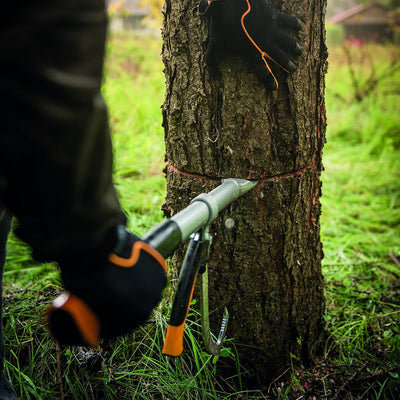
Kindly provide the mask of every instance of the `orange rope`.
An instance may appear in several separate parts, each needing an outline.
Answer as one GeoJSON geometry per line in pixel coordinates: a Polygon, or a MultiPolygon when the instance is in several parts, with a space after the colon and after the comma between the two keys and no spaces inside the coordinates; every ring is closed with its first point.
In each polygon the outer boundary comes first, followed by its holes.
{"type": "Polygon", "coordinates": [[[244,22],[244,18],[249,14],[251,10],[251,6],[249,0],[246,0],[248,7],[248,8],[242,16],[241,19],[241,25],[244,32],[250,41],[259,52],[260,52],[262,60],[263,60],[269,72],[270,72],[274,79],[277,88],[279,87],[278,82],[269,65],[267,61],[267,58],[276,64],[285,71],[288,72],[287,70],[280,65],[270,56],[265,52],[260,49],[260,48],[253,39],[248,32],[245,26],[244,22]]]}

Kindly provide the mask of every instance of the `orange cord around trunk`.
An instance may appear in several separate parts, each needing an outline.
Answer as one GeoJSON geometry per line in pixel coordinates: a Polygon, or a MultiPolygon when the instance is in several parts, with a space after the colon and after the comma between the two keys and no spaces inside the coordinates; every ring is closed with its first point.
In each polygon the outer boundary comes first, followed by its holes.
{"type": "Polygon", "coordinates": [[[279,87],[278,82],[269,65],[267,61],[267,58],[276,64],[285,71],[288,72],[287,70],[280,65],[270,56],[259,47],[254,40],[250,35],[247,30],[245,26],[244,21],[245,17],[250,13],[251,9],[250,1],[246,0],[248,8],[242,16],[241,19],[241,25],[244,32],[250,41],[259,52],[264,63],[274,79],[277,88],[279,87]]]}

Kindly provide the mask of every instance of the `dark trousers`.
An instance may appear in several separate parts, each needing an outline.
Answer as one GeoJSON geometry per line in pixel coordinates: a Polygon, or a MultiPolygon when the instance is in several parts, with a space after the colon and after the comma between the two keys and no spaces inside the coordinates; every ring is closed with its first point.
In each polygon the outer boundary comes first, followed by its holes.
{"type": "Polygon", "coordinates": [[[0,117],[1,121],[0,144],[0,200],[18,219],[17,235],[31,246],[34,258],[40,261],[59,261],[67,257],[72,259],[92,250],[96,251],[104,247],[103,240],[111,228],[117,224],[120,216],[120,207],[112,181],[112,145],[108,127],[107,111],[101,92],[103,62],[107,25],[107,17],[104,0],[22,0],[17,2],[8,2],[7,17],[0,25],[0,117]]]}
{"type": "Polygon", "coordinates": [[[6,252],[6,245],[8,236],[11,226],[12,219],[12,215],[4,209],[0,209],[0,375],[0,400],[16,400],[17,396],[9,382],[6,378],[4,374],[4,340],[3,336],[2,315],[2,302],[3,274],[6,252]]]}

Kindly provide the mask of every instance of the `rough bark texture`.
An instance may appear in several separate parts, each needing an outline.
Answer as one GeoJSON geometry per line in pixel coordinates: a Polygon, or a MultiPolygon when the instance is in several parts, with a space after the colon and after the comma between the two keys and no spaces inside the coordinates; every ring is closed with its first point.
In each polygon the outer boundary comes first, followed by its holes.
{"type": "MultiPolygon", "coordinates": [[[[210,74],[204,63],[207,34],[207,20],[192,13],[196,1],[166,0],[163,36],[163,53],[166,81],[166,95],[163,111],[166,145],[167,196],[165,206],[167,213],[172,214],[186,206],[196,194],[213,189],[223,177],[259,179],[258,186],[223,212],[211,228],[214,236],[210,264],[210,297],[214,307],[220,310],[226,305],[231,315],[228,335],[244,346],[239,347],[242,365],[263,382],[285,366],[290,351],[305,363],[309,360],[321,334],[324,303],[321,269],[322,247],[319,234],[321,157],[325,134],[324,79],[326,60],[324,24],[325,0],[291,0],[283,4],[277,2],[272,5],[299,18],[306,24],[299,38],[306,51],[298,60],[299,70],[290,76],[278,71],[279,89],[269,93],[244,62],[235,56],[220,59],[218,74],[210,74]],[[235,228],[229,231],[223,227],[226,218],[234,218],[235,228]]],[[[175,260],[178,267],[181,260],[175,260]]]]}

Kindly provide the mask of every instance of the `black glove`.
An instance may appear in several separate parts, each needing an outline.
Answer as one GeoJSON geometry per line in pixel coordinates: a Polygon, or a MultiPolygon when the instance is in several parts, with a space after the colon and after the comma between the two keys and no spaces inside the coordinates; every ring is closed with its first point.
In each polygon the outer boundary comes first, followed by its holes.
{"type": "Polygon", "coordinates": [[[56,339],[63,344],[76,345],[97,345],[100,338],[109,338],[124,334],[144,323],[160,300],[164,288],[167,282],[165,260],[158,252],[129,232],[121,224],[118,228],[118,242],[113,252],[99,263],[98,259],[92,264],[83,263],[78,259],[60,263],[63,282],[67,291],[55,300],[48,312],[48,325],[51,332],[56,339]]]}
{"type": "MultiPolygon", "coordinates": [[[[289,58],[288,54],[296,57],[304,51],[297,41],[285,33],[282,29],[291,29],[298,32],[303,26],[301,21],[295,17],[290,16],[279,11],[268,5],[265,0],[217,0],[202,0],[196,9],[201,14],[210,14],[208,45],[206,56],[206,63],[212,67],[216,64],[218,52],[225,51],[237,54],[250,63],[259,77],[266,83],[270,82],[272,72],[270,68],[275,63],[287,72],[294,72],[298,66],[289,58]]],[[[277,86],[277,80],[274,85],[277,86]]]]}

